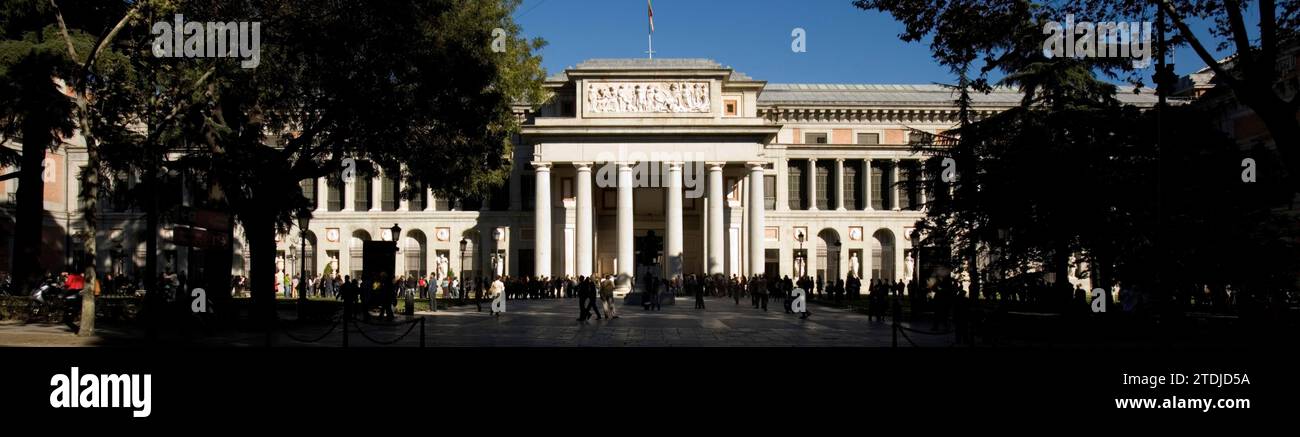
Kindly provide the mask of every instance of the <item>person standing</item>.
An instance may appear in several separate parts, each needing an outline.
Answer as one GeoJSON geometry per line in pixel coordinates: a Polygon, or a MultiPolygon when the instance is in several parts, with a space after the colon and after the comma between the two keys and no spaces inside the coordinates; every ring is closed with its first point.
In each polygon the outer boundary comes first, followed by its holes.
{"type": "Polygon", "coordinates": [[[695,309],[706,309],[704,298],[704,286],[699,282],[695,276],[691,276],[691,279],[687,282],[688,286],[695,295],[695,309]]]}

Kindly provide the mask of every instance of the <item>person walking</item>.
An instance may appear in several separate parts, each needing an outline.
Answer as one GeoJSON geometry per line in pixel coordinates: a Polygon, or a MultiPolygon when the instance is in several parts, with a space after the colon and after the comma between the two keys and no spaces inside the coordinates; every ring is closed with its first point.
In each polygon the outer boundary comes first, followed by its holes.
{"type": "Polygon", "coordinates": [[[579,286],[578,295],[578,304],[580,312],[577,321],[584,323],[586,322],[590,315],[589,310],[589,305],[586,284],[584,283],[579,286]]]}
{"type": "Polygon", "coordinates": [[[598,321],[603,318],[597,302],[598,297],[598,292],[594,283],[587,277],[579,287],[579,291],[581,295],[585,296],[587,302],[587,306],[584,311],[586,314],[587,319],[594,313],[598,321]]]}
{"type": "Polygon", "coordinates": [[[617,311],[617,306],[614,300],[614,291],[615,287],[612,279],[608,276],[601,280],[599,290],[599,295],[605,311],[604,315],[611,320],[618,318],[617,311]]]}

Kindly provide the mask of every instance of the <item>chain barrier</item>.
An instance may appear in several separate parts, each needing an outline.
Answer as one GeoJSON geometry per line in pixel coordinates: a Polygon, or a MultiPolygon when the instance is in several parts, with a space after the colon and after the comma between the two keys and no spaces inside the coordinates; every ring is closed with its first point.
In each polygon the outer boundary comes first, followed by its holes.
{"type": "Polygon", "coordinates": [[[359,322],[353,319],[351,323],[363,337],[372,342],[381,345],[391,345],[400,341],[409,335],[414,329],[417,324],[421,326],[420,337],[420,346],[422,349],[425,345],[425,317],[420,318],[407,321],[389,324],[382,324],[370,322],[360,322],[375,326],[397,327],[395,326],[409,325],[406,331],[391,341],[384,341],[373,338],[362,329],[359,322]]]}
{"type": "Polygon", "coordinates": [[[277,318],[277,322],[282,332],[292,340],[304,343],[316,343],[321,341],[328,336],[339,326],[343,319],[341,315],[337,315],[335,316],[329,329],[319,336],[313,339],[303,339],[292,334],[285,325],[285,320],[277,318]]]}

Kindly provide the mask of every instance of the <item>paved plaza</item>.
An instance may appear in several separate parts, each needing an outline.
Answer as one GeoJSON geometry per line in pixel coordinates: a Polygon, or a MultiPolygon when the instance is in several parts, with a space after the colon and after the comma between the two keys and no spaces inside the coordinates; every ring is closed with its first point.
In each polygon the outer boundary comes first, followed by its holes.
{"type": "MultiPolygon", "coordinates": [[[[515,300],[508,303],[508,312],[498,317],[489,316],[486,301],[481,313],[472,305],[416,314],[425,319],[425,347],[739,347],[890,347],[893,340],[889,322],[870,322],[865,315],[814,304],[810,306],[813,316],[803,320],[782,310],[780,301],[771,301],[767,312],[752,308],[746,298],[738,305],[729,299],[706,298],[706,310],[694,310],[692,299],[679,298],[676,305],[664,305],[662,311],[644,311],[638,306],[619,306],[619,319],[592,320],[585,324],[576,321],[578,299],[515,300]]],[[[23,325],[0,325],[0,346],[78,346],[115,345],[137,343],[142,334],[103,326],[97,340],[80,340],[59,326],[23,325]]],[[[340,325],[319,341],[308,343],[293,339],[316,339],[332,327],[330,323],[298,325],[288,324],[276,333],[276,346],[337,347],[342,345],[343,333],[340,325]]],[[[411,328],[399,318],[395,327],[358,323],[349,328],[349,347],[374,347],[397,338],[411,328]]],[[[256,332],[192,335],[188,341],[211,346],[262,346],[266,337],[256,332]]],[[[934,336],[913,333],[909,336],[918,346],[943,347],[952,343],[952,335],[934,336]]],[[[410,333],[392,345],[401,347],[419,347],[419,328],[417,324],[410,333]]],[[[900,337],[900,346],[911,346],[900,337]]],[[[293,318],[292,312],[286,312],[284,318],[293,318]]]]}

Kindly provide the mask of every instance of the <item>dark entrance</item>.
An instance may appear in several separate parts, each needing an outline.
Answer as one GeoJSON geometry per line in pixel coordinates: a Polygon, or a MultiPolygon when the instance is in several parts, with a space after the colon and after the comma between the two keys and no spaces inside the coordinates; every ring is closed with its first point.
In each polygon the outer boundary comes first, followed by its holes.
{"type": "Polygon", "coordinates": [[[363,241],[363,261],[362,284],[372,283],[382,278],[389,281],[394,279],[397,243],[390,241],[363,241]]]}

